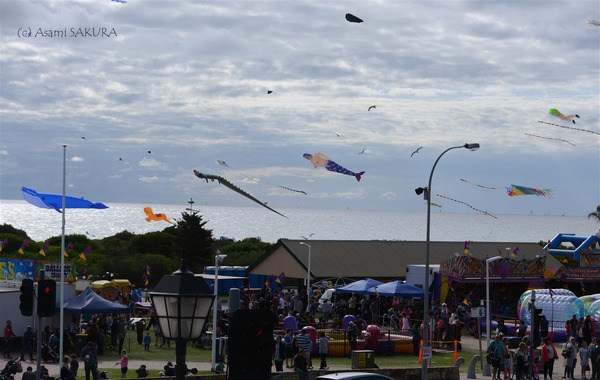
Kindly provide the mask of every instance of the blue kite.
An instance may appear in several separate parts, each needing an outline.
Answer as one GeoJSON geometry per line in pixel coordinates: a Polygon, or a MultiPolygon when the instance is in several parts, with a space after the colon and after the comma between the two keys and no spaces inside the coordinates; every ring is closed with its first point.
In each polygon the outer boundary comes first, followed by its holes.
{"type": "MultiPolygon", "coordinates": [[[[39,193],[31,188],[22,187],[22,192],[24,200],[40,208],[52,208],[59,212],[62,212],[62,195],[39,193]]],[[[81,208],[104,209],[109,207],[99,202],[95,203],[82,198],[78,198],[70,196],[65,196],[65,208],[81,208]]]]}

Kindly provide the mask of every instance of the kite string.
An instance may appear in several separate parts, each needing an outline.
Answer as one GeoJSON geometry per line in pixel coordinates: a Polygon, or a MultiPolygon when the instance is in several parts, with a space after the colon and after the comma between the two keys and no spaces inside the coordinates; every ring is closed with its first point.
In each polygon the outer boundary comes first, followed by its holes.
{"type": "Polygon", "coordinates": [[[576,130],[594,134],[599,135],[600,135],[600,133],[598,132],[593,131],[579,128],[570,127],[561,125],[538,120],[539,123],[547,124],[548,125],[555,126],[567,129],[576,130]]]}
{"type": "Polygon", "coordinates": [[[553,140],[565,142],[573,146],[575,146],[576,145],[566,140],[557,138],[546,137],[532,134],[528,133],[524,133],[525,135],[535,137],[549,140],[553,140]]]}
{"type": "Polygon", "coordinates": [[[437,196],[459,203],[463,204],[467,206],[476,211],[492,217],[496,219],[498,219],[497,217],[489,213],[489,212],[478,209],[465,202],[448,197],[440,194],[436,194],[437,196]]]}
{"type": "Polygon", "coordinates": [[[471,181],[466,180],[461,178],[460,180],[462,181],[476,186],[479,187],[487,189],[496,190],[502,190],[505,188],[500,188],[484,186],[471,181]]]}

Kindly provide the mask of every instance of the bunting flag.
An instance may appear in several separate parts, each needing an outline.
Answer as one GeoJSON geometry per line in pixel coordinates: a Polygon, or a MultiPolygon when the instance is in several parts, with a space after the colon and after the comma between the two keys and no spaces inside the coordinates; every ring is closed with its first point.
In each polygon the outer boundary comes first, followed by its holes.
{"type": "Polygon", "coordinates": [[[464,253],[465,255],[469,255],[470,253],[470,241],[465,241],[464,244],[464,253]]]}
{"type": "Polygon", "coordinates": [[[269,286],[270,288],[270,284],[269,280],[266,280],[264,284],[264,286],[268,288],[269,286]]]}
{"type": "Polygon", "coordinates": [[[551,301],[552,302],[554,301],[554,297],[553,299],[554,293],[552,289],[549,289],[549,293],[551,301]]]}
{"type": "Polygon", "coordinates": [[[583,295],[587,294],[586,293],[585,285],[584,285],[583,281],[580,280],[580,284],[583,295]]]}
{"type": "Polygon", "coordinates": [[[85,261],[87,260],[87,258],[92,251],[92,249],[90,245],[88,245],[83,251],[83,252],[79,254],[79,258],[85,261]]]}
{"type": "Polygon", "coordinates": [[[2,251],[8,244],[8,238],[6,238],[2,241],[0,241],[0,252],[2,252],[2,251]]]}
{"type": "Polygon", "coordinates": [[[65,250],[63,254],[64,254],[64,256],[68,258],[69,256],[70,251],[74,248],[73,244],[70,242],[65,248],[65,250]]]}
{"type": "Polygon", "coordinates": [[[497,249],[499,256],[503,257],[503,253],[498,247],[497,249]]]}
{"type": "Polygon", "coordinates": [[[512,251],[511,256],[512,258],[516,258],[519,254],[519,250],[520,251],[518,246],[512,251]]]}
{"type": "Polygon", "coordinates": [[[49,243],[50,242],[46,241],[41,248],[39,252],[40,255],[44,256],[48,253],[49,249],[49,243]]]}
{"type": "Polygon", "coordinates": [[[24,240],[22,244],[18,250],[18,253],[22,255],[24,254],[26,248],[29,247],[29,243],[28,240],[24,240]]]}

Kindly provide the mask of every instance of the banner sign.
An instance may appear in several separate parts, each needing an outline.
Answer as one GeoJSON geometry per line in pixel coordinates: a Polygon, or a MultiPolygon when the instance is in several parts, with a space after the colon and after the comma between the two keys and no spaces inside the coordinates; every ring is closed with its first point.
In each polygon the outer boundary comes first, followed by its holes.
{"type": "Polygon", "coordinates": [[[24,279],[34,279],[34,261],[28,260],[6,259],[0,259],[0,280],[7,281],[21,281],[24,279]]]}

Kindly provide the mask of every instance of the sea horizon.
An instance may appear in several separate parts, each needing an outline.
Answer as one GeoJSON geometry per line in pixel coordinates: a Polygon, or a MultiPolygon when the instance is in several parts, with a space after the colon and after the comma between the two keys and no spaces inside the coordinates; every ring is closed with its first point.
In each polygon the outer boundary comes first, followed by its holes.
{"type": "MultiPolygon", "coordinates": [[[[238,240],[257,237],[266,242],[275,243],[279,238],[321,240],[393,240],[426,241],[426,212],[394,211],[365,211],[337,209],[278,209],[286,218],[263,208],[257,207],[201,206],[194,205],[193,211],[198,212],[206,223],[205,228],[212,230],[214,239],[227,238],[238,240]]],[[[548,241],[560,233],[588,236],[596,234],[600,225],[586,216],[539,215],[531,214],[512,215],[494,214],[495,218],[481,213],[454,213],[444,212],[435,207],[431,211],[430,241],[467,241],[530,242],[548,241]]],[[[91,239],[101,239],[125,231],[137,234],[159,231],[172,225],[166,222],[146,222],[143,208],[149,205],[133,203],[108,203],[109,209],[67,209],[65,215],[65,234],[82,234],[91,239]]],[[[0,200],[0,222],[25,231],[30,238],[39,242],[54,236],[60,236],[62,229],[62,214],[52,209],[41,209],[22,200],[0,200]]],[[[154,213],[164,213],[173,223],[181,218],[181,214],[190,210],[189,206],[166,204],[152,204],[154,213]]]]}

